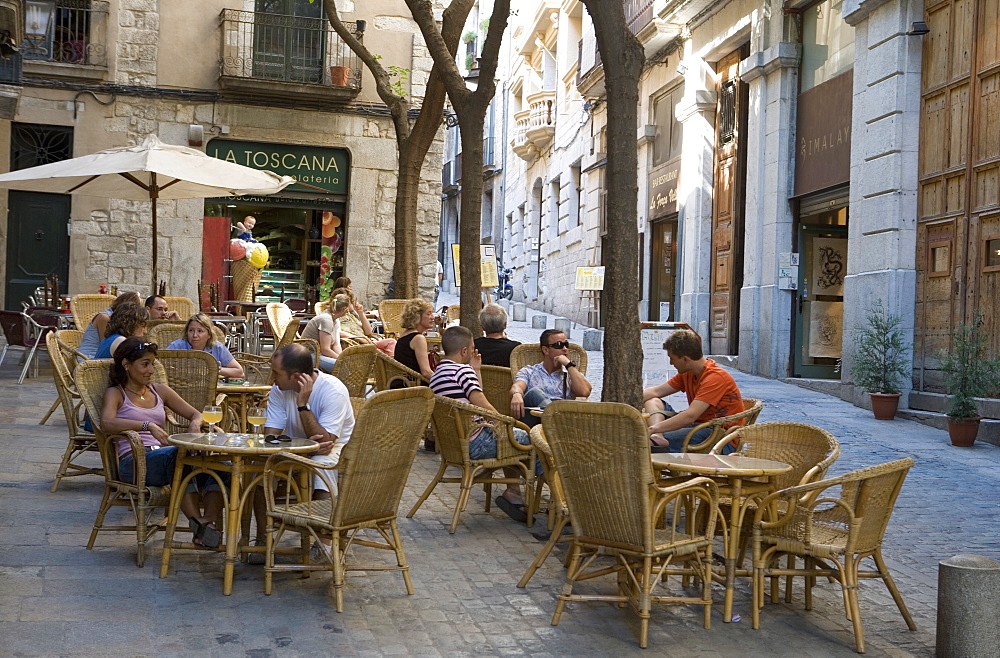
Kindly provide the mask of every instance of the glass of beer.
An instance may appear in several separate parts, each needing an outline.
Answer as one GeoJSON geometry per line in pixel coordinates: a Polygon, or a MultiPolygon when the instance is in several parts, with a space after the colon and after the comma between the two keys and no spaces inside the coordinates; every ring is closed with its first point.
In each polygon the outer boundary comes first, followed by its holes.
{"type": "Polygon", "coordinates": [[[260,428],[266,421],[266,408],[252,408],[248,410],[247,422],[254,427],[255,438],[260,439],[261,437],[260,432],[260,428]]]}
{"type": "Polygon", "coordinates": [[[215,425],[222,421],[223,415],[221,406],[212,405],[208,405],[203,408],[203,419],[210,424],[209,433],[214,434],[217,429],[215,425]]]}

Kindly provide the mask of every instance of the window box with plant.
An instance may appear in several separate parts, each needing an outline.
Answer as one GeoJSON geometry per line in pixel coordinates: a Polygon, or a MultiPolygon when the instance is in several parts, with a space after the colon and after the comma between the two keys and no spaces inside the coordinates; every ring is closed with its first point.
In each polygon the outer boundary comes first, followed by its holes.
{"type": "Polygon", "coordinates": [[[892,420],[896,412],[909,365],[908,348],[901,325],[901,316],[889,313],[877,298],[865,312],[864,324],[855,329],[853,336],[853,364],[851,373],[855,383],[869,393],[875,418],[881,420],[892,420]]]}
{"type": "Polygon", "coordinates": [[[976,398],[985,397],[1000,387],[1000,361],[987,358],[988,335],[982,329],[984,321],[981,311],[977,310],[972,324],[963,324],[951,334],[952,350],[942,355],[942,369],[945,375],[945,385],[950,398],[950,404],[947,412],[949,435],[953,446],[970,447],[975,443],[981,421],[976,398]]]}

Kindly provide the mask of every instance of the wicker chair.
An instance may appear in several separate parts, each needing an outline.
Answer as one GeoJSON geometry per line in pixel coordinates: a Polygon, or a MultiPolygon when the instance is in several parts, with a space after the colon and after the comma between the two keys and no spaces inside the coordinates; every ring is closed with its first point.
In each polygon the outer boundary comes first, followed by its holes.
{"type": "Polygon", "coordinates": [[[456,320],[460,320],[461,314],[461,310],[460,305],[456,304],[447,306],[446,319],[446,323],[449,324],[456,320]]]}
{"type": "Polygon", "coordinates": [[[180,318],[187,320],[192,316],[199,312],[198,305],[189,298],[182,296],[166,296],[162,298],[167,302],[169,309],[176,312],[180,318]]]}
{"type": "Polygon", "coordinates": [[[379,303],[378,307],[379,317],[382,323],[384,336],[394,338],[398,338],[403,330],[401,323],[401,316],[404,306],[409,300],[388,299],[379,303]]]}
{"type": "Polygon", "coordinates": [[[721,454],[722,449],[734,439],[739,439],[738,448],[734,454],[783,462],[792,466],[792,470],[774,477],[775,488],[780,490],[822,478],[831,464],[840,456],[839,442],[827,431],[808,424],[785,422],[770,422],[735,428],[715,445],[710,452],[714,454],[721,454]]]}
{"type": "MultiPolygon", "coordinates": [[[[82,340],[83,331],[71,329],[65,329],[49,333],[57,338],[67,348],[73,351],[77,350],[82,340]]],[[[62,403],[61,399],[58,395],[48,411],[39,422],[40,425],[45,424],[54,412],[59,408],[62,403]]],[[[55,354],[48,345],[48,338],[46,335],[46,344],[50,354],[50,358],[54,363],[56,358],[55,354]]],[[[75,369],[76,359],[74,358],[72,362],[68,367],[70,373],[75,369]]],[[[87,358],[78,352],[75,353],[81,358],[87,358]]],[[[73,376],[70,374],[70,384],[73,376]]]]}
{"type": "Polygon", "coordinates": [[[290,344],[298,339],[298,332],[301,319],[297,318],[292,318],[285,326],[285,328],[279,339],[275,342],[275,350],[290,344]]]}
{"type": "Polygon", "coordinates": [[[83,475],[103,475],[103,468],[78,464],[75,460],[85,453],[98,451],[97,440],[93,433],[84,431],[81,426],[82,416],[82,402],[76,388],[72,373],[77,364],[75,349],[61,342],[57,335],[65,332],[51,332],[46,337],[48,349],[53,366],[53,376],[58,397],[57,402],[63,407],[68,433],[68,444],[57,471],[51,491],[55,493],[62,478],[83,475]]]}
{"type": "MultiPolygon", "coordinates": [[[[154,321],[148,323],[148,327],[147,337],[149,341],[157,344],[159,348],[164,349],[170,344],[176,340],[186,338],[186,329],[187,321],[168,321],[154,321]]],[[[214,340],[225,344],[225,333],[218,326],[212,325],[214,340]]]]}
{"type": "MultiPolygon", "coordinates": [[[[904,480],[914,461],[907,458],[854,471],[838,477],[784,489],[761,500],[753,523],[753,584],[752,627],[759,628],[759,612],[764,603],[765,578],[780,576],[803,576],[805,584],[805,606],[808,611],[812,606],[811,588],[817,576],[835,577],[841,584],[847,617],[852,620],[857,653],[864,653],[865,647],[858,592],[859,580],[863,578],[879,578],[884,582],[910,630],[917,628],[886,565],[881,552],[885,531],[904,480]],[[804,569],[773,567],[782,555],[805,557],[804,569]],[[876,565],[875,571],[859,571],[859,564],[864,557],[871,557],[876,565]],[[824,492],[836,487],[840,489],[840,497],[832,497],[824,492]],[[765,518],[774,507],[782,510],[776,518],[765,518]]],[[[772,588],[772,600],[777,591],[772,588]]]]}
{"type": "Polygon", "coordinates": [[[711,609],[711,554],[718,500],[717,485],[708,478],[695,478],[673,486],[658,486],[654,476],[645,421],[637,410],[625,404],[555,400],[546,408],[542,421],[569,508],[574,535],[570,550],[570,564],[551,623],[557,625],[567,601],[607,601],[633,605],[640,617],[640,647],[647,647],[650,603],[703,605],[703,625],[709,629],[711,609]],[[702,586],[700,596],[671,596],[654,594],[652,589],[670,575],[696,576],[702,586]],[[574,583],[608,573],[618,574],[618,594],[573,594],[574,583]],[[587,570],[602,550],[612,552],[616,565],[587,570]],[[688,521],[692,518],[705,518],[696,531],[688,521]]]}
{"type": "Polygon", "coordinates": [[[77,367],[74,379],[85,409],[90,415],[102,460],[105,479],[105,490],[87,546],[88,551],[92,549],[99,532],[116,531],[135,531],[137,544],[136,563],[140,568],[144,565],[146,543],[163,525],[163,521],[150,521],[150,514],[156,508],[168,506],[170,501],[170,486],[151,487],[135,483],[145,483],[146,455],[140,436],[135,431],[127,431],[123,435],[128,441],[134,457],[135,482],[126,482],[120,479],[118,473],[118,460],[112,436],[106,435],[100,428],[104,394],[107,389],[111,360],[86,360],[77,367]],[[134,525],[104,526],[104,518],[111,507],[123,507],[131,509],[134,515],[134,525]]]}
{"type": "MultiPolygon", "coordinates": [[[[544,479],[550,490],[549,511],[549,523],[550,537],[517,585],[522,588],[526,587],[532,576],[548,557],[557,543],[571,540],[568,536],[564,538],[561,534],[570,520],[561,481],[553,459],[551,448],[546,439],[542,425],[535,425],[529,433],[530,440],[542,465],[544,479]]],[[[542,483],[539,481],[533,501],[533,508],[529,513],[529,517],[537,512],[541,497],[542,483]]]]}
{"type": "MultiPolygon", "coordinates": [[[[476,484],[484,484],[486,493],[485,511],[489,513],[492,500],[491,491],[493,484],[520,484],[520,477],[492,477],[496,469],[511,467],[521,470],[525,480],[524,497],[527,510],[531,510],[535,468],[535,452],[533,447],[518,444],[514,437],[513,429],[516,421],[509,417],[493,413],[477,406],[441,396],[436,396],[432,421],[441,458],[441,464],[436,474],[407,515],[410,519],[430,495],[438,483],[460,483],[461,488],[449,529],[450,534],[456,531],[460,514],[467,505],[472,487],[476,484]],[[497,457],[488,459],[472,459],[469,455],[469,440],[482,427],[492,427],[496,437],[497,457]],[[461,477],[444,477],[449,466],[461,469],[461,477]]],[[[528,514],[527,525],[532,526],[532,517],[528,514]]]]}
{"type": "Polygon", "coordinates": [[[374,345],[355,345],[343,350],[335,363],[332,374],[344,383],[352,397],[364,397],[368,388],[378,351],[374,345]]]}
{"type": "MultiPolygon", "coordinates": [[[[157,362],[163,365],[167,384],[183,399],[196,409],[202,410],[206,405],[216,405],[219,364],[215,357],[205,351],[189,350],[158,350],[157,362]]],[[[187,422],[173,422],[170,433],[186,431],[187,422]]],[[[172,417],[168,412],[168,420],[172,417]]]]}
{"type": "Polygon", "coordinates": [[[400,571],[403,577],[407,593],[413,595],[413,589],[397,525],[398,508],[410,469],[434,403],[431,391],[426,387],[378,393],[362,405],[351,439],[344,448],[337,467],[324,467],[306,458],[283,452],[268,458],[264,475],[267,510],[266,559],[264,593],[271,594],[273,573],[279,571],[332,570],[336,610],[342,613],[345,571],[400,571]],[[334,537],[328,562],[322,565],[273,563],[276,545],[286,530],[310,535],[317,541],[321,535],[334,537]],[[351,546],[356,545],[394,551],[397,564],[349,564],[347,559],[351,546]],[[299,469],[324,478],[331,490],[339,492],[334,500],[314,500],[297,486],[299,469]],[[281,481],[296,498],[275,496],[276,486],[281,481]],[[357,532],[366,528],[376,530],[383,541],[376,541],[357,532]],[[335,468],[339,471],[337,486],[332,486],[330,471],[335,468]],[[406,418],[408,422],[400,423],[399,418],[406,418]]]}
{"type": "Polygon", "coordinates": [[[292,319],[293,313],[286,304],[278,302],[272,302],[267,304],[266,309],[267,318],[272,332],[274,336],[281,337],[284,333],[287,326],[292,319]]]}
{"type": "Polygon", "coordinates": [[[390,390],[396,382],[400,382],[407,386],[425,386],[429,382],[422,375],[381,352],[376,352],[374,366],[375,390],[380,391],[390,390]]]}
{"type": "Polygon", "coordinates": [[[500,413],[504,415],[510,415],[510,405],[511,397],[510,392],[513,382],[513,374],[510,368],[499,366],[481,365],[480,378],[484,394],[492,406],[500,413]]]}
{"type": "Polygon", "coordinates": [[[749,398],[743,398],[744,411],[727,416],[716,418],[694,426],[685,437],[681,452],[707,453],[711,451],[721,438],[732,430],[734,424],[743,421],[743,426],[748,426],[753,424],[759,416],[764,404],[761,400],[749,398]],[[702,441],[694,444],[690,443],[695,433],[705,428],[711,428],[711,433],[702,441]]]}
{"type": "Polygon", "coordinates": [[[72,297],[70,302],[70,306],[75,325],[79,330],[84,331],[91,321],[97,314],[102,312],[111,307],[112,302],[115,300],[115,296],[106,294],[79,294],[72,297]]]}
{"type": "MultiPolygon", "coordinates": [[[[510,357],[511,371],[515,376],[522,367],[543,362],[543,357],[539,343],[517,345],[512,351],[510,357]]],[[[576,364],[580,373],[586,376],[588,361],[587,353],[579,344],[570,343],[568,357],[576,364]]]]}

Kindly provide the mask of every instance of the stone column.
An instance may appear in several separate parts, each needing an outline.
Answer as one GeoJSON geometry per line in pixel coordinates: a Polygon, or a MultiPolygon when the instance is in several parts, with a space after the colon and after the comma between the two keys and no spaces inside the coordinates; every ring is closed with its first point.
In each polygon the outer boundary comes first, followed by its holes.
{"type": "Polygon", "coordinates": [[[778,290],[777,285],[778,254],[792,250],[793,219],[787,199],[793,195],[795,102],[798,91],[799,44],[779,41],[768,48],[754,52],[740,65],[740,75],[749,86],[748,149],[745,213],[744,284],[741,293],[738,367],[747,372],[773,378],[787,376],[792,340],[791,332],[793,291],[778,290]]]}
{"type": "MultiPolygon", "coordinates": [[[[849,339],[851,330],[864,322],[865,310],[871,301],[880,298],[889,313],[901,316],[907,343],[912,344],[915,306],[917,187],[922,38],[905,34],[912,21],[922,18],[921,0],[847,0],[844,5],[844,19],[855,28],[855,58],[853,98],[849,236],[843,324],[845,332],[843,383],[850,384],[853,363],[849,339]]],[[[856,404],[866,396],[860,389],[852,393],[856,404]]],[[[911,380],[906,377],[902,402],[906,401],[905,389],[910,388],[911,380]]],[[[845,397],[851,397],[851,389],[845,389],[845,397]]]]}

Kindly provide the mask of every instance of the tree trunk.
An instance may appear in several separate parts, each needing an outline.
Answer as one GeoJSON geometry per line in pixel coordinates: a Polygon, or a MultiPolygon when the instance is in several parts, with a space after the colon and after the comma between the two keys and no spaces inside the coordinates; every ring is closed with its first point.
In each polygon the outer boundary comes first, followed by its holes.
{"type": "Polygon", "coordinates": [[[423,157],[410,156],[414,146],[412,137],[399,145],[399,151],[395,210],[394,245],[395,259],[393,268],[394,296],[399,299],[409,299],[418,296],[418,281],[419,265],[417,255],[417,223],[420,174],[423,157]]]}
{"type": "Polygon", "coordinates": [[[607,108],[607,233],[602,259],[606,272],[603,300],[605,330],[603,400],[622,402],[639,407],[642,401],[641,392],[642,353],[640,340],[638,306],[639,302],[637,204],[638,200],[636,140],[639,98],[638,84],[644,61],[643,47],[627,27],[622,3],[597,0],[583,0],[594,25],[604,72],[607,108]]]}
{"type": "Polygon", "coordinates": [[[460,113],[455,109],[459,117],[463,159],[459,229],[461,289],[460,299],[461,309],[460,324],[471,330],[474,336],[480,336],[482,332],[478,317],[482,296],[482,283],[480,261],[481,222],[483,179],[482,175],[483,151],[483,134],[485,122],[485,112],[469,108],[460,113]]]}

